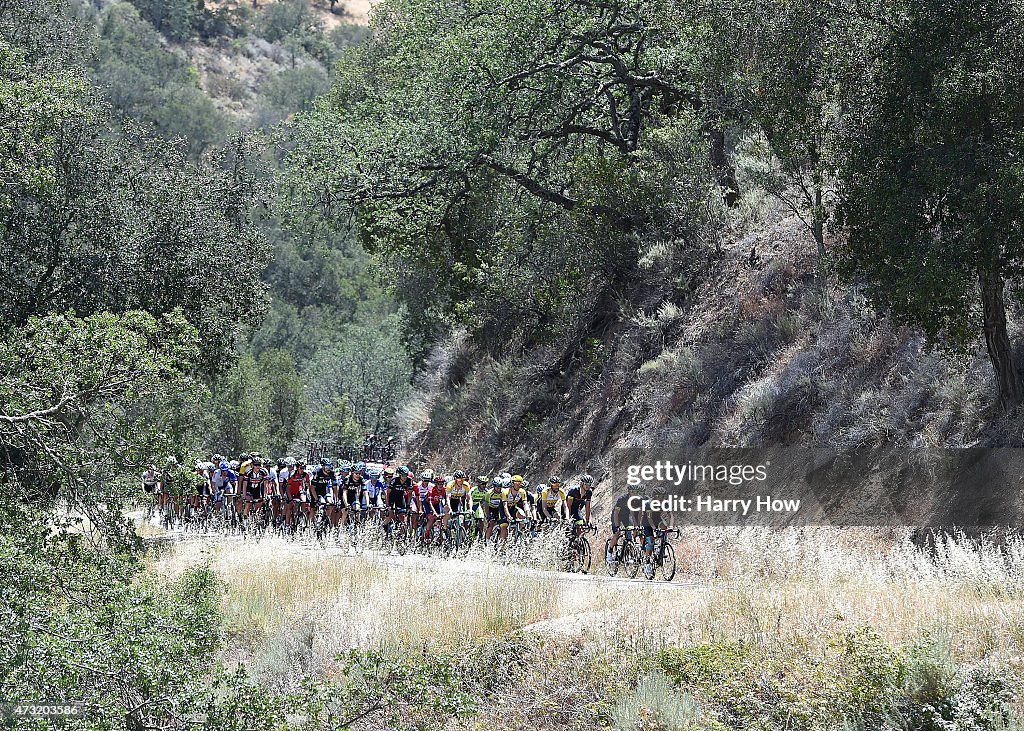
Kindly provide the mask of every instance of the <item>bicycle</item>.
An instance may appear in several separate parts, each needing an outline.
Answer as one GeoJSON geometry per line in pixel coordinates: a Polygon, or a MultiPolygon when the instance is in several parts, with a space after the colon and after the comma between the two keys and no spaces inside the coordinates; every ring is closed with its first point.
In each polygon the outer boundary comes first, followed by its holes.
{"type": "Polygon", "coordinates": [[[641,551],[636,542],[635,528],[631,526],[621,528],[621,539],[613,552],[610,547],[613,538],[606,539],[605,548],[606,566],[609,576],[616,576],[620,567],[624,568],[627,576],[632,579],[638,575],[641,562],[641,551]]]}
{"type": "Polygon", "coordinates": [[[451,549],[453,554],[460,554],[465,552],[474,538],[476,529],[474,513],[466,510],[460,510],[454,513],[449,523],[448,529],[451,543],[451,549]]]}
{"type": "Polygon", "coordinates": [[[668,536],[673,533],[675,538],[679,538],[680,530],[672,528],[656,530],[653,538],[645,538],[645,548],[653,542],[653,550],[644,552],[642,563],[645,576],[648,580],[653,580],[656,571],[660,573],[663,580],[667,582],[672,580],[675,576],[677,565],[674,547],[668,542],[668,536]]]}
{"type": "Polygon", "coordinates": [[[561,562],[566,572],[573,573],[589,573],[592,559],[592,551],[590,543],[586,536],[587,532],[596,534],[597,530],[595,526],[586,524],[583,520],[573,521],[572,528],[579,528],[567,540],[562,549],[561,562]]]}

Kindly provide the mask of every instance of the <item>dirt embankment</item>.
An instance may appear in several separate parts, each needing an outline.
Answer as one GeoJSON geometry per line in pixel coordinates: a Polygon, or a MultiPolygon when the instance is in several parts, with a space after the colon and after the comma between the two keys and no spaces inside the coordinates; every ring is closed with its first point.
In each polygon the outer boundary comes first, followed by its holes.
{"type": "MultiPolygon", "coordinates": [[[[953,356],[932,350],[920,334],[894,324],[869,306],[860,287],[839,284],[833,276],[821,287],[815,277],[817,262],[813,242],[798,218],[777,214],[753,233],[693,259],[677,276],[687,285],[666,295],[664,286],[639,291],[599,336],[599,346],[567,359],[557,345],[539,347],[519,358],[481,353],[466,337],[456,337],[433,353],[428,371],[403,413],[406,428],[424,461],[482,471],[517,470],[539,483],[555,472],[568,479],[585,471],[607,477],[616,448],[795,445],[844,448],[878,445],[907,446],[1018,446],[1021,441],[1021,416],[1000,417],[993,406],[993,376],[980,341],[971,356],[953,356]],[[571,368],[552,373],[551,362],[571,362],[571,368]]],[[[607,496],[620,486],[601,483],[602,509],[608,510],[607,496]]]]}

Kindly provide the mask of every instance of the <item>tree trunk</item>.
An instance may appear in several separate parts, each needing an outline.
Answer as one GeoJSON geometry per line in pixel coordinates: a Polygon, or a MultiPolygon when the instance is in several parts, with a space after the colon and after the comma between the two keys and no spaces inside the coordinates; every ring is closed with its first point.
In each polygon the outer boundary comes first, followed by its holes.
{"type": "Polygon", "coordinates": [[[1007,330],[1004,296],[1004,281],[997,264],[996,268],[979,270],[979,278],[983,308],[983,322],[987,350],[996,375],[1000,405],[1005,410],[1015,407],[1024,401],[1024,382],[1016,366],[1007,330]]]}
{"type": "Polygon", "coordinates": [[[817,247],[818,261],[817,271],[819,280],[824,281],[823,273],[825,258],[824,230],[825,218],[825,213],[823,197],[823,189],[824,185],[822,167],[818,145],[815,141],[811,146],[812,182],[812,233],[817,247]]]}
{"type": "Polygon", "coordinates": [[[710,145],[710,157],[712,166],[718,176],[718,182],[723,191],[723,195],[726,203],[730,207],[734,207],[739,202],[739,186],[735,176],[735,170],[729,163],[726,148],[725,131],[710,125],[707,129],[710,145]]]}

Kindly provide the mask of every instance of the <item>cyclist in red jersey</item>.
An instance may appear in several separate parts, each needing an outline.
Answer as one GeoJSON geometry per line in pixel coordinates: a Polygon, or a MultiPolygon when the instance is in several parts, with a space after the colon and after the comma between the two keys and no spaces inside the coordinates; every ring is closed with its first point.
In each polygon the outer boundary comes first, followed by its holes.
{"type": "Polygon", "coordinates": [[[311,523],[315,516],[316,505],[310,499],[310,480],[304,461],[299,461],[291,470],[287,480],[287,488],[288,496],[294,506],[296,502],[306,514],[311,523]]]}
{"type": "Polygon", "coordinates": [[[426,496],[426,507],[427,521],[425,535],[425,540],[429,540],[432,534],[432,528],[437,518],[443,515],[447,496],[444,475],[438,474],[433,479],[433,483],[429,486],[426,496]]]}

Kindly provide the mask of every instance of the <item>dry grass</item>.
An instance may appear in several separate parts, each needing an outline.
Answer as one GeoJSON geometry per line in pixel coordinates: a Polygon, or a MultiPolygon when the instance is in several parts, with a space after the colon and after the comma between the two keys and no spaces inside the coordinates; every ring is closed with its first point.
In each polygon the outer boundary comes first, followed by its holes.
{"type": "Polygon", "coordinates": [[[152,569],[170,576],[195,563],[209,563],[228,585],[222,608],[227,631],[226,660],[246,662],[262,682],[286,690],[306,673],[332,673],[337,653],[350,648],[379,649],[414,658],[449,651],[486,670],[476,679],[497,689],[477,711],[476,728],[586,729],[609,713],[618,728],[645,728],[647,710],[688,727],[695,713],[690,698],[673,690],[651,669],[650,660],[661,648],[738,641],[768,657],[800,663],[829,655],[832,641],[868,626],[893,647],[910,646],[927,637],[948,638],[950,661],[960,667],[993,667],[1016,684],[1024,675],[1024,541],[1012,537],[1002,546],[952,538],[927,551],[898,532],[860,529],[776,530],[748,529],[691,529],[678,544],[683,571],[673,584],[580,577],[477,560],[462,561],[349,555],[277,540],[180,542],[151,560],[152,569]]]}
{"type": "Polygon", "coordinates": [[[504,633],[575,610],[554,573],[533,572],[486,562],[444,562],[411,557],[402,560],[328,552],[274,539],[252,543],[226,540],[211,544],[185,541],[151,562],[154,570],[171,576],[196,563],[208,563],[226,583],[223,611],[231,659],[255,661],[260,666],[274,657],[260,657],[260,652],[284,657],[291,666],[329,667],[337,653],[353,648],[410,651],[426,645],[440,649],[455,649],[469,641],[504,633]]]}
{"type": "Polygon", "coordinates": [[[691,529],[679,543],[681,573],[675,585],[584,579],[479,560],[463,562],[420,558],[356,557],[269,539],[254,543],[227,540],[210,544],[184,541],[152,561],[154,570],[172,575],[195,563],[208,562],[228,585],[223,608],[231,648],[238,657],[273,646],[284,634],[306,637],[305,663],[323,667],[341,650],[355,647],[409,650],[428,645],[452,650],[471,640],[502,635],[521,628],[541,636],[576,637],[598,642],[628,643],[647,648],[733,639],[810,645],[844,630],[869,625],[896,644],[929,628],[948,631],[962,660],[1024,658],[1024,541],[1013,537],[1002,546],[952,538],[926,552],[903,536],[872,530],[774,530],[748,529],[691,529]]]}

